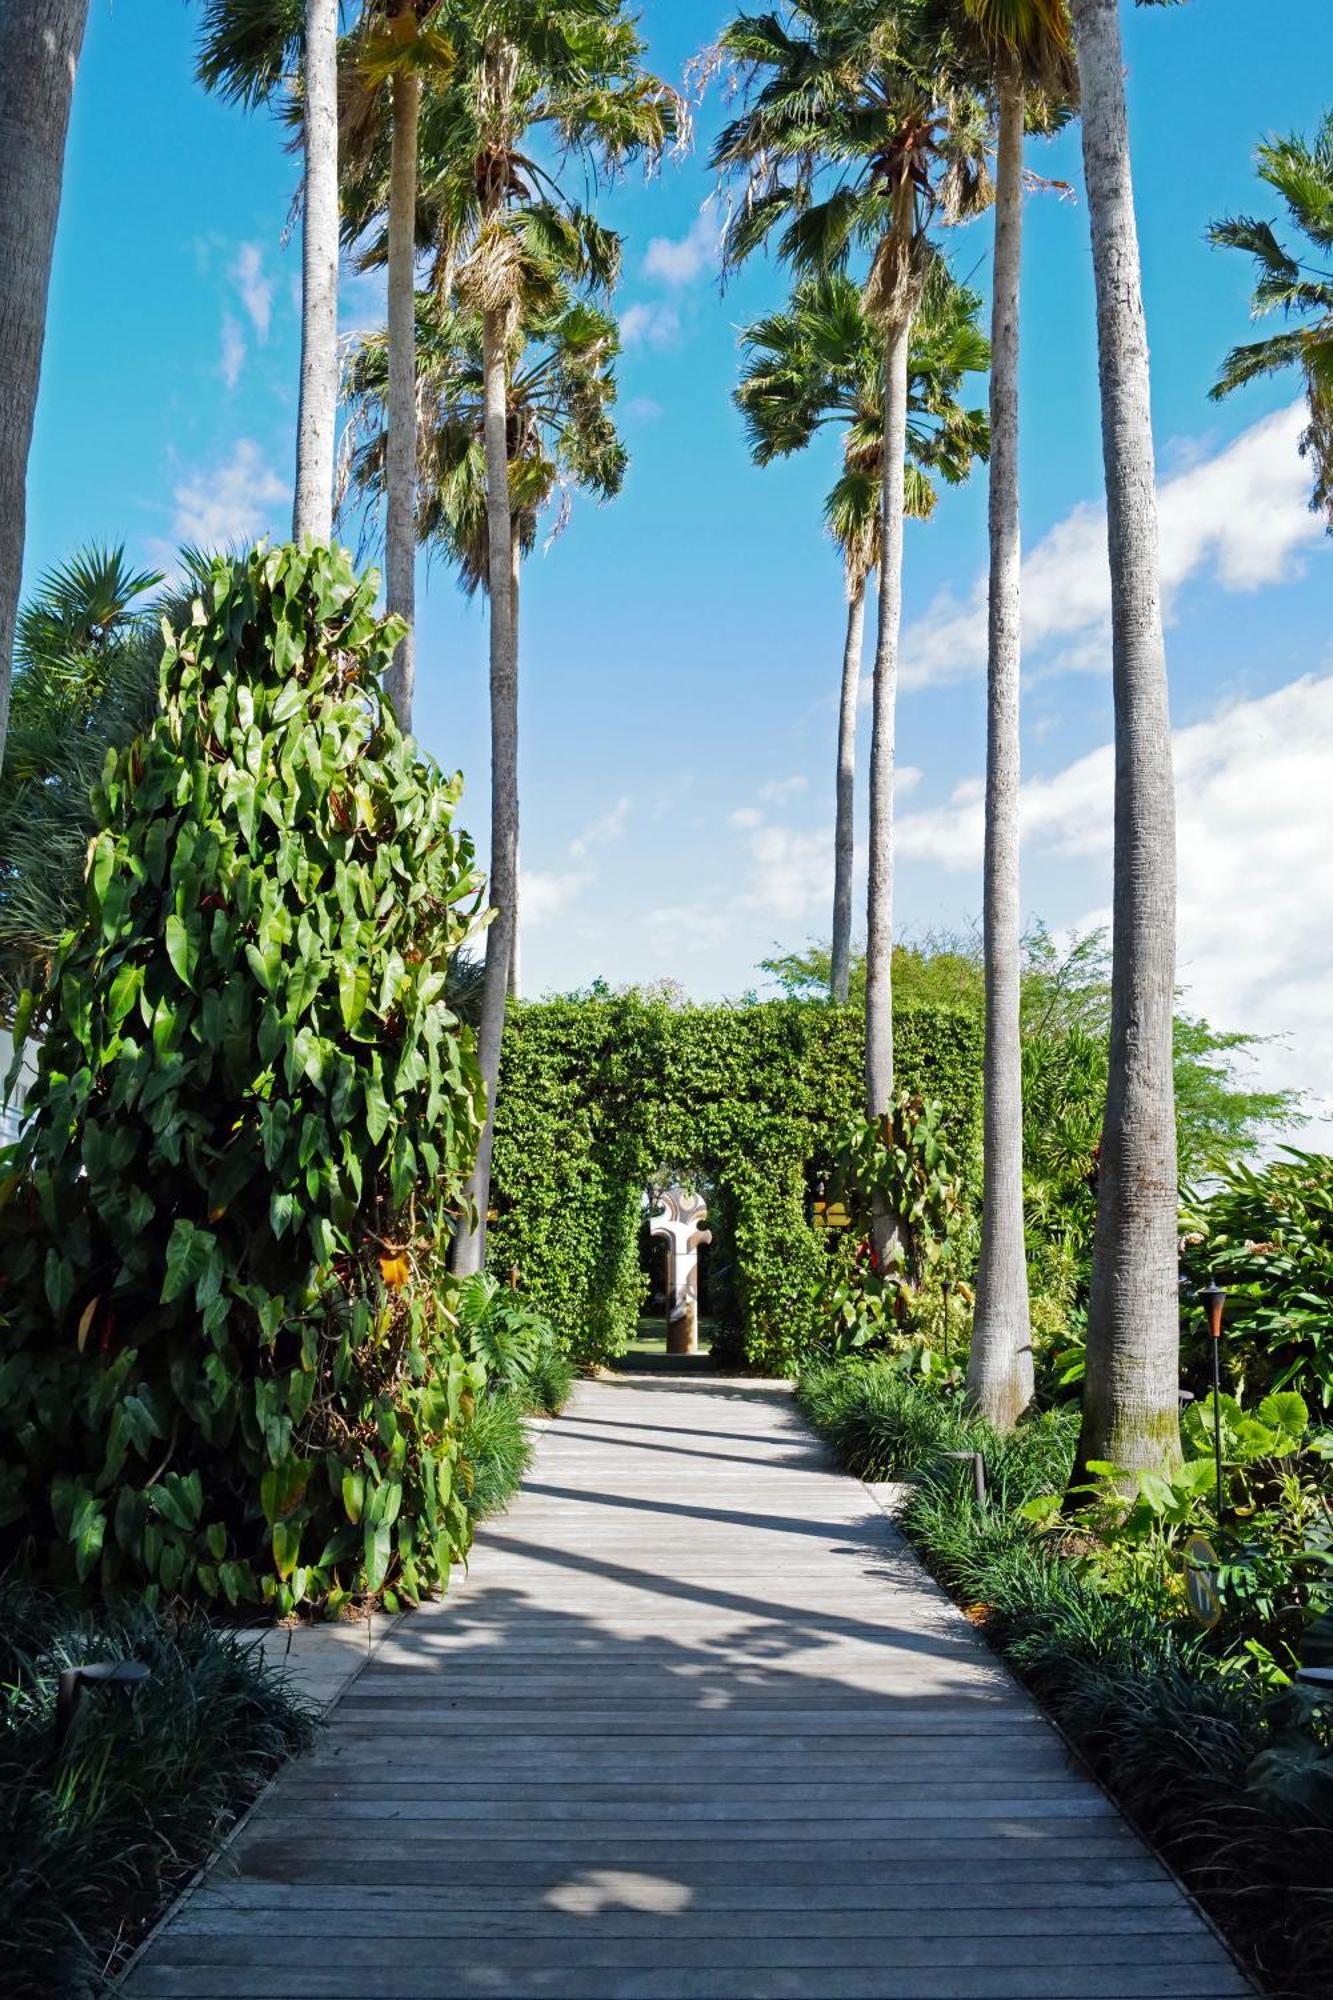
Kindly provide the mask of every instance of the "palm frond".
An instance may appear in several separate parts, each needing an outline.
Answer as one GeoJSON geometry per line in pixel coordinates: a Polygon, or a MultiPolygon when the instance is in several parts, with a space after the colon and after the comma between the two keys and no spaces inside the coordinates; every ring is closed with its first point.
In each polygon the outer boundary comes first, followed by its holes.
{"type": "Polygon", "coordinates": [[[303,0],[205,0],[197,53],[197,74],[207,90],[249,109],[267,102],[292,79],[299,65],[304,29],[303,0]]]}

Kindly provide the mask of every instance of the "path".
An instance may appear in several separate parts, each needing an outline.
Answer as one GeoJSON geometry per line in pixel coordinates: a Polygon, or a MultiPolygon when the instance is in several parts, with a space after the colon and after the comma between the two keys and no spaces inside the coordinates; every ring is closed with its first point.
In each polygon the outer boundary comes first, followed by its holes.
{"type": "Polygon", "coordinates": [[[467,1580],[392,1632],[337,1708],[322,1746],[287,1770],[219,1866],[149,1949],[126,1988],[130,1996],[429,2000],[558,1996],[563,2000],[840,2000],[1163,2000],[1250,1992],[1206,1925],[1095,1787],[1073,1770],[1056,1734],[916,1565],[862,1486],[833,1470],[780,1386],[644,1376],[581,1385],[565,1419],[545,1431],[532,1478],[511,1514],[482,1533],[467,1580]]]}

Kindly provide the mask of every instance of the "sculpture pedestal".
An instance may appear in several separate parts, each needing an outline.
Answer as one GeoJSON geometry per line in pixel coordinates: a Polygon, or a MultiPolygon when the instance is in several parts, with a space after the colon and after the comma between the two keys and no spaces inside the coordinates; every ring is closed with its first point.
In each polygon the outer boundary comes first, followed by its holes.
{"type": "Polygon", "coordinates": [[[678,1316],[667,1323],[667,1352],[671,1355],[691,1355],[697,1353],[697,1308],[691,1301],[678,1316]]]}

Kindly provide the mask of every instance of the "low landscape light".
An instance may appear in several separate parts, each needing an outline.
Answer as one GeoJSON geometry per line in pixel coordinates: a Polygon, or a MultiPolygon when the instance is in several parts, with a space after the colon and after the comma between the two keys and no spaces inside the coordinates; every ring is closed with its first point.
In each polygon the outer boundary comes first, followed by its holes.
{"type": "Polygon", "coordinates": [[[56,1711],[56,1748],[62,1745],[73,1722],[79,1701],[85,1687],[91,1685],[137,1686],[150,1676],[151,1669],[139,1660],[124,1660],[87,1663],[64,1669],[59,1676],[56,1711]]]}
{"type": "Polygon", "coordinates": [[[987,1498],[986,1474],[983,1454],[977,1451],[960,1450],[943,1453],[944,1457],[972,1464],[975,1500],[980,1508],[986,1505],[987,1498]]]}

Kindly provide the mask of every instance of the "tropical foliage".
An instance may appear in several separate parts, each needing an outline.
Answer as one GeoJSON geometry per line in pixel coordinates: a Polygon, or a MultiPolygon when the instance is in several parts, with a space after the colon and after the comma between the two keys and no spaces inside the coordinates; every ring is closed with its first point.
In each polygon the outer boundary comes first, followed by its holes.
{"type": "Polygon", "coordinates": [[[157,616],[143,600],[162,580],[157,574],[132,570],[122,549],[88,547],[42,578],[18,615],[10,725],[0,783],[0,1012],[11,1015],[22,987],[42,979],[61,935],[78,913],[86,848],[92,831],[91,789],[101,774],[108,750],[121,748],[143,729],[156,711],[161,639],[157,616]]]}
{"type": "MultiPolygon", "coordinates": [[[[612,419],[619,334],[615,319],[548,272],[537,297],[516,321],[507,362],[509,482],[515,546],[523,557],[535,547],[541,516],[556,495],[582,489],[600,500],[615,497],[623,479],[627,456],[612,419]]],[[[422,543],[445,558],[469,593],[489,587],[482,325],[478,314],[442,305],[437,293],[426,289],[417,295],[418,427],[418,534],[422,543]]],[[[388,343],[382,332],[364,336],[348,369],[349,416],[355,441],[348,459],[349,497],[377,503],[383,492],[388,343]]]]}
{"type": "Polygon", "coordinates": [[[1333,280],[1327,267],[1333,248],[1333,112],[1327,113],[1311,142],[1297,135],[1269,139],[1258,148],[1258,177],[1285,205],[1287,222],[1297,235],[1296,250],[1285,247],[1271,221],[1249,215],[1228,217],[1212,225],[1209,239],[1216,245],[1240,250],[1253,258],[1257,274],[1251,302],[1255,319],[1278,315],[1288,323],[1285,330],[1230,350],[1212,394],[1216,401],[1257,380],[1295,368],[1301,377],[1310,419],[1299,448],[1314,464],[1313,510],[1323,512],[1333,533],[1333,280]]]}
{"type": "MultiPolygon", "coordinates": [[[[1223,1333],[1224,1379],[1247,1399],[1290,1386],[1323,1411],[1333,1407],[1333,1158],[1287,1149],[1262,1165],[1232,1164],[1211,1194],[1185,1207],[1183,1265],[1191,1294],[1211,1278],[1228,1291],[1223,1333]]],[[[1205,1342],[1195,1309],[1185,1323],[1191,1336],[1186,1352],[1193,1377],[1202,1376],[1205,1342]]]]}
{"type": "Polygon", "coordinates": [[[16,1029],[43,1032],[30,1118],[4,1178],[2,1488],[7,1544],[57,1575],[141,1588],[149,1602],[191,1592],[233,1603],[412,1599],[442,1580],[467,1541],[467,1512],[453,1486],[457,1424],[485,1374],[456,1343],[438,1274],[482,1116],[475,1052],[444,1000],[449,954],[470,924],[479,892],[469,844],[452,826],[459,788],[419,760],[388,714],[376,685],[395,637],[342,554],[285,547],[214,565],[189,622],[168,641],[161,666],[161,713],[144,737],[110,758],[95,800],[85,923],[62,942],[46,992],[26,997],[16,1029]]]}

